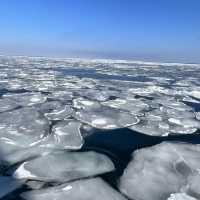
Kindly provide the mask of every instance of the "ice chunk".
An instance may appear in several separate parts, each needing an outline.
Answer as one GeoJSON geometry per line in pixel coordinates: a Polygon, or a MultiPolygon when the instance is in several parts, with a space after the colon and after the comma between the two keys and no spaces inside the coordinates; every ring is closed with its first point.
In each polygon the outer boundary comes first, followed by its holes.
{"type": "Polygon", "coordinates": [[[158,145],[152,147],[141,149],[135,152],[132,159],[120,180],[120,188],[121,192],[125,194],[132,199],[149,200],[165,200],[170,197],[170,194],[184,192],[189,195],[195,194],[195,198],[196,197],[200,198],[199,191],[199,186],[196,184],[199,182],[200,158],[200,145],[195,145],[183,143],[169,143],[165,142],[158,145]]]}
{"type": "Polygon", "coordinates": [[[58,107],[60,108],[54,109],[54,110],[50,112],[45,114],[45,118],[46,117],[50,120],[60,120],[68,118],[72,113],[73,111],[69,105],[64,105],[62,106],[58,107]]]}
{"type": "Polygon", "coordinates": [[[196,112],[195,115],[196,115],[196,119],[199,120],[200,120],[200,112],[196,112]]]}
{"type": "Polygon", "coordinates": [[[78,109],[76,113],[75,111],[74,117],[79,120],[92,126],[96,128],[103,129],[113,129],[130,126],[139,122],[139,119],[135,116],[127,112],[118,111],[117,109],[111,108],[110,107],[101,105],[99,102],[95,101],[88,100],[83,98],[79,98],[74,100],[73,104],[76,109],[78,109]]]}
{"type": "Polygon", "coordinates": [[[50,120],[62,120],[69,117],[72,113],[73,111],[69,105],[63,105],[61,102],[57,101],[49,101],[51,102],[46,102],[42,104],[38,107],[35,108],[37,109],[45,115],[45,117],[49,119],[50,120]]]}
{"type": "Polygon", "coordinates": [[[29,161],[27,161],[20,165],[14,173],[13,176],[18,179],[30,179],[43,181],[64,182],[76,179],[83,178],[100,174],[114,170],[114,166],[110,159],[105,155],[94,152],[74,152],[59,151],[46,155],[45,155],[29,161]]]}
{"type": "Polygon", "coordinates": [[[0,198],[2,198],[6,195],[12,192],[23,185],[23,181],[16,180],[11,177],[4,176],[0,176],[0,198]]]}
{"type": "MultiPolygon", "coordinates": [[[[2,164],[4,166],[10,166],[15,164],[24,162],[26,160],[31,159],[44,155],[46,155],[52,152],[54,150],[51,148],[41,147],[36,145],[36,146],[26,148],[22,148],[15,146],[15,150],[13,150],[14,148],[10,152],[6,154],[2,154],[1,156],[1,160],[0,164],[2,164]]],[[[2,147],[0,148],[1,150],[2,148],[2,147]]]]}
{"type": "Polygon", "coordinates": [[[99,102],[90,100],[80,97],[81,98],[77,98],[73,100],[73,107],[79,109],[89,110],[96,109],[100,108],[101,106],[99,102]]]}
{"type": "Polygon", "coordinates": [[[129,127],[128,128],[135,131],[148,135],[157,136],[166,136],[170,134],[169,125],[169,124],[163,121],[162,120],[161,118],[154,116],[149,117],[151,116],[147,117],[147,119],[143,117],[141,117],[141,122],[137,124],[129,127]]]}
{"type": "Polygon", "coordinates": [[[188,94],[191,95],[193,97],[198,98],[196,99],[200,99],[200,91],[199,91],[193,90],[195,91],[192,91],[188,94]]]}
{"type": "Polygon", "coordinates": [[[131,126],[131,125],[136,124],[140,121],[139,120],[136,116],[132,115],[127,112],[122,112],[115,109],[110,108],[105,106],[103,106],[98,109],[93,109],[88,111],[86,110],[81,110],[76,112],[75,114],[75,118],[96,128],[103,129],[113,129],[131,126]]]}
{"type": "Polygon", "coordinates": [[[71,200],[90,200],[88,199],[95,200],[126,200],[126,198],[116,191],[110,186],[100,178],[94,178],[92,179],[80,180],[54,187],[52,187],[35,191],[31,191],[23,193],[20,195],[24,198],[22,199],[33,200],[47,200],[51,199],[62,200],[66,199],[71,200]]]}
{"type": "Polygon", "coordinates": [[[59,122],[52,128],[52,134],[50,135],[41,142],[40,146],[44,146],[52,148],[71,149],[79,149],[82,147],[83,143],[83,139],[80,131],[81,123],[77,121],[73,120],[67,120],[59,122]]]}
{"type": "Polygon", "coordinates": [[[198,120],[190,118],[189,119],[185,118],[187,119],[181,119],[169,118],[168,121],[174,124],[182,126],[186,128],[200,128],[200,122],[198,120]]]}
{"type": "Polygon", "coordinates": [[[5,112],[0,114],[0,137],[2,137],[9,141],[14,143],[17,145],[25,147],[32,146],[34,145],[47,135],[49,131],[49,123],[47,119],[34,109],[32,108],[22,108],[20,109],[14,110],[9,112],[5,112]]]}

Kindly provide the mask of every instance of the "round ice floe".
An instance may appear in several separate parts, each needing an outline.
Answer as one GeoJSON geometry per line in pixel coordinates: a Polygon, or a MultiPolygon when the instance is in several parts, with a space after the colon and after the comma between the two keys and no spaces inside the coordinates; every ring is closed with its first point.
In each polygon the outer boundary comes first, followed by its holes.
{"type": "Polygon", "coordinates": [[[43,117],[43,116],[34,109],[30,108],[22,108],[20,109],[14,110],[9,112],[3,113],[0,114],[0,135],[1,139],[3,137],[20,146],[26,147],[35,145],[38,142],[49,133],[49,123],[47,119],[43,117]]]}
{"type": "Polygon", "coordinates": [[[122,112],[112,108],[105,106],[101,106],[100,108],[96,109],[85,110],[83,109],[80,110],[75,113],[74,117],[81,121],[90,125],[96,128],[103,129],[113,129],[131,126],[131,125],[136,124],[139,122],[139,119],[135,116],[127,112],[122,112]]]}
{"type": "Polygon", "coordinates": [[[20,165],[16,170],[13,175],[16,179],[29,179],[45,181],[50,182],[48,181],[59,182],[65,182],[71,180],[83,178],[92,176],[112,171],[114,170],[114,166],[110,159],[105,155],[94,152],[73,152],[59,151],[55,151],[55,152],[26,162],[20,165]]]}
{"type": "Polygon", "coordinates": [[[100,178],[90,178],[92,179],[88,179],[76,181],[60,185],[61,186],[50,187],[50,188],[33,191],[30,191],[22,193],[21,195],[23,199],[32,200],[47,200],[51,199],[62,200],[66,199],[73,200],[103,200],[101,199],[108,200],[125,200],[127,199],[120,194],[120,193],[115,190],[100,178]]]}
{"type": "Polygon", "coordinates": [[[172,193],[178,193],[182,192],[197,197],[195,198],[200,198],[199,190],[199,186],[198,184],[200,180],[199,172],[200,168],[200,145],[196,145],[181,143],[169,143],[165,142],[158,145],[152,147],[141,149],[135,152],[134,152],[132,161],[128,165],[121,178],[119,187],[122,192],[127,195],[130,199],[151,200],[165,200],[169,198],[172,193]]]}

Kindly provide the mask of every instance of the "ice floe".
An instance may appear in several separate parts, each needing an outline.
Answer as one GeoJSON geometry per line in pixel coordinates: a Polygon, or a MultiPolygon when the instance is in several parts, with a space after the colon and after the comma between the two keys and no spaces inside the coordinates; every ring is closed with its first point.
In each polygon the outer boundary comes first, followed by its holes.
{"type": "Polygon", "coordinates": [[[96,178],[92,179],[89,179],[81,180],[69,183],[54,187],[52,187],[35,191],[31,191],[23,193],[21,195],[23,199],[32,200],[47,200],[52,199],[61,200],[65,199],[74,200],[90,200],[88,199],[95,200],[103,200],[101,199],[108,200],[126,200],[126,198],[116,191],[110,186],[100,178],[96,178]]]}
{"type": "Polygon", "coordinates": [[[84,178],[112,171],[114,170],[114,166],[111,160],[105,155],[90,151],[91,152],[76,152],[56,151],[54,152],[23,163],[19,166],[13,174],[13,177],[20,179],[28,179],[44,181],[60,182],[64,182],[76,179],[84,178]]]}
{"type": "Polygon", "coordinates": [[[119,188],[122,192],[132,199],[149,200],[164,200],[168,199],[179,198],[177,195],[169,197],[171,194],[184,192],[189,195],[200,198],[199,187],[200,175],[199,177],[200,163],[200,145],[195,145],[184,143],[169,143],[165,142],[158,145],[152,147],[141,149],[137,151],[133,154],[133,158],[131,162],[130,162],[121,179],[119,188]]]}
{"type": "Polygon", "coordinates": [[[34,109],[32,108],[20,108],[22,109],[12,110],[14,111],[5,112],[0,114],[0,137],[6,138],[6,140],[8,140],[20,146],[25,147],[32,146],[34,145],[43,138],[49,133],[49,123],[47,119],[34,109]]]}
{"type": "Polygon", "coordinates": [[[45,138],[44,139],[40,144],[40,146],[41,146],[58,149],[80,149],[84,143],[80,130],[82,124],[80,122],[73,120],[67,120],[59,122],[52,128],[52,133],[45,138]]]}

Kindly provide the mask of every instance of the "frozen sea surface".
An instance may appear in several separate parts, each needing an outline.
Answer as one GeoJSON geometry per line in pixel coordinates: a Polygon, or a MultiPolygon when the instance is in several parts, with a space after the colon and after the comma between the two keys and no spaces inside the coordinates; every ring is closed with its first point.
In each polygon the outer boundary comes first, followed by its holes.
{"type": "Polygon", "coordinates": [[[133,200],[200,200],[200,195],[200,113],[200,65],[196,64],[164,63],[159,63],[119,60],[58,59],[23,57],[12,57],[0,56],[0,188],[0,198],[4,200],[23,199],[49,200],[66,198],[70,200],[80,199],[133,200]]]}

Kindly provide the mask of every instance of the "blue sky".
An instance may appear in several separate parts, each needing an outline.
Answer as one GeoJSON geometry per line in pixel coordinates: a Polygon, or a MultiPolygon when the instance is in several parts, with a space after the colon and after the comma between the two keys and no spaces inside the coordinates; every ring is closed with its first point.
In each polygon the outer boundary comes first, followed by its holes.
{"type": "Polygon", "coordinates": [[[0,0],[0,54],[26,55],[41,56],[70,57],[86,57],[135,59],[139,60],[196,62],[200,62],[200,0],[0,0]]]}

